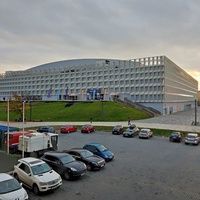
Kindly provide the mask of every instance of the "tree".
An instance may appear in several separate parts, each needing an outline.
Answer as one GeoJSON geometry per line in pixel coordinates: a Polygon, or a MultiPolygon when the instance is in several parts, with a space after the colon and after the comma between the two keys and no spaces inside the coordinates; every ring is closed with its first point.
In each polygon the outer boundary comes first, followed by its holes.
{"type": "MultiPolygon", "coordinates": [[[[20,96],[15,93],[13,93],[13,96],[9,98],[9,112],[13,112],[19,115],[19,119],[22,120],[23,118],[23,100],[22,96],[20,96]]],[[[25,104],[24,107],[24,111],[30,109],[30,107],[29,106],[25,104]]],[[[7,103],[3,104],[6,106],[6,111],[8,111],[7,108],[8,110],[7,105],[7,103]]]]}

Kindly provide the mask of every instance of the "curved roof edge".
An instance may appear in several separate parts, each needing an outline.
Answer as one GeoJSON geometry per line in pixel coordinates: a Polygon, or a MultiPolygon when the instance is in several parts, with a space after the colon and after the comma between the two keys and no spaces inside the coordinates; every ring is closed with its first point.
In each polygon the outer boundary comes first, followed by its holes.
{"type": "Polygon", "coordinates": [[[101,58],[97,59],[75,59],[59,61],[48,63],[33,67],[26,70],[25,71],[39,70],[42,69],[49,69],[59,67],[73,66],[78,65],[92,64],[98,62],[96,61],[109,60],[114,60],[112,59],[104,59],[101,58]]]}

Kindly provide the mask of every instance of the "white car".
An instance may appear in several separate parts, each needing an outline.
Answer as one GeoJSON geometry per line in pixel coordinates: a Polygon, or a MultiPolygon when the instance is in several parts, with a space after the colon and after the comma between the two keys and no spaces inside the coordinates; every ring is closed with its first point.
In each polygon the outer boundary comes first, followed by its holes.
{"type": "Polygon", "coordinates": [[[188,133],[186,137],[185,138],[185,144],[189,144],[198,145],[200,141],[200,139],[197,133],[188,133]]]}
{"type": "Polygon", "coordinates": [[[59,174],[53,170],[52,169],[48,164],[40,159],[31,157],[26,157],[28,158],[23,158],[19,160],[18,159],[18,164],[14,166],[14,169],[13,174],[16,179],[20,181],[26,186],[32,189],[34,193],[35,194],[37,195],[41,192],[43,192],[56,189],[62,185],[62,180],[59,174]]]}
{"type": "Polygon", "coordinates": [[[0,200],[9,200],[13,199],[18,200],[28,200],[28,195],[26,191],[18,181],[10,175],[6,173],[0,173],[0,200]]]}
{"type": "Polygon", "coordinates": [[[139,133],[139,138],[149,138],[153,136],[153,132],[149,129],[141,129],[139,133]]]}

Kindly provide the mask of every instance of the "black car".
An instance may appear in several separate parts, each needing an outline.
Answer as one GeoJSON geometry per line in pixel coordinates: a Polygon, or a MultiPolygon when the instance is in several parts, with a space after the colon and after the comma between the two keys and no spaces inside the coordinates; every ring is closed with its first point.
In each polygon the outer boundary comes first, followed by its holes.
{"type": "Polygon", "coordinates": [[[104,159],[98,156],[93,154],[93,153],[88,150],[80,148],[72,148],[74,149],[63,151],[69,153],[71,155],[77,160],[85,163],[87,167],[87,169],[88,171],[93,170],[100,169],[104,167],[106,163],[104,159]]]}
{"type": "Polygon", "coordinates": [[[41,128],[37,129],[37,132],[44,133],[55,133],[56,132],[54,128],[50,126],[42,126],[44,127],[39,127],[41,128]]]}
{"type": "Polygon", "coordinates": [[[123,134],[124,130],[123,126],[121,125],[116,125],[113,129],[112,134],[117,135],[123,134]]]}
{"type": "Polygon", "coordinates": [[[169,141],[172,142],[181,142],[182,141],[182,137],[180,132],[172,132],[170,136],[169,137],[169,141]]]}
{"type": "Polygon", "coordinates": [[[55,152],[51,151],[53,152],[47,152],[40,158],[44,161],[49,164],[52,168],[53,169],[62,176],[63,176],[64,179],[69,180],[73,178],[82,176],[86,173],[87,169],[85,164],[83,162],[77,161],[69,154],[64,152],[55,152]]]}

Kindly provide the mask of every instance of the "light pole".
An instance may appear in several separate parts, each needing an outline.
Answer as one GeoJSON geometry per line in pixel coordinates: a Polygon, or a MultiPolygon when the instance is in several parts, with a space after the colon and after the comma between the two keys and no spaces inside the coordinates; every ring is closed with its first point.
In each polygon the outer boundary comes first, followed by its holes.
{"type": "Polygon", "coordinates": [[[102,121],[104,121],[104,112],[103,99],[101,99],[102,105],[102,121]]]}
{"type": "Polygon", "coordinates": [[[9,120],[9,99],[8,97],[7,104],[7,152],[9,155],[9,123],[10,125],[9,120]]]}
{"type": "Polygon", "coordinates": [[[22,126],[23,139],[22,144],[23,145],[22,150],[22,158],[24,158],[24,117],[25,119],[24,114],[24,112],[25,108],[24,110],[25,105],[25,101],[23,101],[23,113],[22,126]]]}
{"type": "Polygon", "coordinates": [[[195,119],[194,124],[196,127],[197,123],[197,100],[195,98],[195,119]]]}

